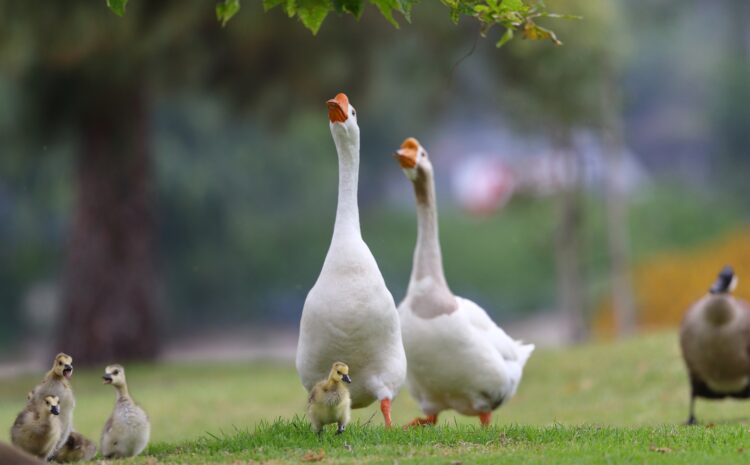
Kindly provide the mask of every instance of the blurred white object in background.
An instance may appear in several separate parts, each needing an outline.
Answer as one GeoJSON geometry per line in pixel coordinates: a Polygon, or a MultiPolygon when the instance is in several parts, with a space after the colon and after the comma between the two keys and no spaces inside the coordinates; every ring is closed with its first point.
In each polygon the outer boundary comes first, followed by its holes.
{"type": "Polygon", "coordinates": [[[461,207],[477,215],[488,215],[504,207],[512,196],[516,186],[515,176],[512,170],[504,163],[497,158],[484,155],[469,155],[461,164],[456,166],[456,170],[452,179],[453,191],[458,202],[461,207]]]}

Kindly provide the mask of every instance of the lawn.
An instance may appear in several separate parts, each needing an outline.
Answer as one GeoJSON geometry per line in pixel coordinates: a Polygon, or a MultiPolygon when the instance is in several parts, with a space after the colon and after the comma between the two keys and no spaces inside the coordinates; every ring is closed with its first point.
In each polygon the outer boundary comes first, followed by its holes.
{"type": "MultiPolygon", "coordinates": [[[[335,463],[434,463],[573,464],[628,463],[639,464],[750,463],[750,432],[748,428],[750,405],[731,401],[698,403],[698,415],[704,426],[681,427],[687,413],[687,385],[674,333],[650,334],[619,343],[599,343],[563,350],[541,350],[532,357],[518,395],[496,415],[493,428],[478,429],[476,419],[444,414],[440,419],[441,427],[404,431],[399,428],[386,431],[375,406],[354,412],[355,424],[341,437],[328,432],[320,439],[313,435],[300,415],[304,412],[305,396],[290,362],[230,364],[133,366],[127,369],[132,394],[152,416],[152,444],[144,457],[121,463],[146,464],[241,464],[263,462],[278,464],[308,462],[335,463]]],[[[96,439],[114,401],[113,388],[100,384],[98,372],[79,370],[72,378],[78,401],[74,420],[78,430],[96,439]]],[[[0,422],[9,426],[38,376],[3,381],[0,385],[0,422]]],[[[394,403],[394,421],[403,424],[419,412],[405,389],[394,403]]]]}

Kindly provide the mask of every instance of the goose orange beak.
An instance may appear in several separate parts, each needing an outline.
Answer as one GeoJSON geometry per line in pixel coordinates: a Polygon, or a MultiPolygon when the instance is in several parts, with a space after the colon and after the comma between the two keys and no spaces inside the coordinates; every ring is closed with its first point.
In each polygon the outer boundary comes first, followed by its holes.
{"type": "Polygon", "coordinates": [[[417,151],[412,149],[405,148],[401,148],[395,152],[394,156],[397,160],[402,168],[407,169],[415,168],[417,160],[417,151]]]}
{"type": "Polygon", "coordinates": [[[414,137],[410,137],[404,140],[404,141],[394,155],[403,169],[410,169],[415,167],[417,163],[417,156],[419,148],[419,143],[414,137]]]}
{"type": "Polygon", "coordinates": [[[334,98],[329,100],[326,102],[328,109],[329,119],[331,123],[344,123],[348,118],[349,103],[348,98],[344,93],[339,93],[334,98]]]}

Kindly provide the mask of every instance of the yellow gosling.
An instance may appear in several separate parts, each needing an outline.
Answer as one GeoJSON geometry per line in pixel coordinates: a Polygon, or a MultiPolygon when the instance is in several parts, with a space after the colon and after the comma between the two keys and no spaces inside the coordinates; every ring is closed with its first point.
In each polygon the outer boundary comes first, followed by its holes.
{"type": "Polygon", "coordinates": [[[319,382],[311,390],[308,401],[308,415],[314,432],[320,434],[325,425],[334,423],[338,424],[337,434],[342,434],[350,420],[351,412],[351,400],[348,388],[344,383],[351,383],[348,366],[341,362],[335,362],[327,379],[319,382]]]}
{"type": "Polygon", "coordinates": [[[59,399],[55,396],[48,396],[43,399],[37,399],[27,405],[23,411],[18,415],[11,429],[11,440],[14,445],[30,454],[48,461],[52,456],[62,433],[62,425],[59,417],[60,413],[59,399]]]}

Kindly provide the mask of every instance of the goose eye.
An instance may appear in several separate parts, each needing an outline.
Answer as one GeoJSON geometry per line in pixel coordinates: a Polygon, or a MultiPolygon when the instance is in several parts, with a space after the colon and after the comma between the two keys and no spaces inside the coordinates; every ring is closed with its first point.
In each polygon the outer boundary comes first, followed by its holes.
{"type": "Polygon", "coordinates": [[[352,111],[352,116],[356,117],[356,112],[353,108],[352,111]]]}

